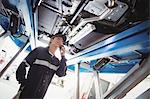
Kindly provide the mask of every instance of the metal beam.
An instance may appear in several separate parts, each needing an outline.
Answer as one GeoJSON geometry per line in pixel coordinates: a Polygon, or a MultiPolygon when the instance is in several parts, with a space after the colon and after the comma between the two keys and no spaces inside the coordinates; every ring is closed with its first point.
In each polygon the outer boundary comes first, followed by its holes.
{"type": "MultiPolygon", "coordinates": [[[[89,1],[90,0],[88,0],[84,1],[84,2],[77,12],[75,14],[71,21],[68,23],[72,24],[73,24],[73,23],[80,13],[89,1]]],[[[64,35],[69,28],[69,26],[67,26],[63,32],[64,35]]]]}
{"type": "Polygon", "coordinates": [[[75,99],[80,99],[80,73],[79,75],[80,69],[80,63],[79,63],[75,65],[75,77],[76,75],[75,80],[76,84],[75,87],[76,85],[75,90],[75,99]]]}
{"type": "Polygon", "coordinates": [[[114,43],[118,41],[123,40],[125,38],[126,39],[131,36],[135,35],[141,31],[146,29],[150,28],[149,24],[150,22],[150,20],[146,21],[142,23],[127,30],[117,34],[117,35],[111,37],[106,40],[105,40],[94,45],[78,53],[71,58],[72,59],[73,59],[80,56],[84,54],[86,54],[92,51],[103,47],[114,43]]]}
{"type": "MultiPolygon", "coordinates": [[[[35,36],[34,34],[35,44],[35,48],[37,46],[38,36],[38,9],[36,9],[33,15],[34,17],[33,21],[35,22],[33,22],[34,26],[34,32],[35,36]]],[[[38,8],[38,7],[37,6],[37,8],[38,8]]]]}
{"type": "Polygon", "coordinates": [[[47,8],[55,12],[59,15],[63,15],[59,10],[44,2],[41,3],[42,6],[47,8]]]}
{"type": "Polygon", "coordinates": [[[112,89],[105,93],[102,97],[102,99],[121,99],[133,88],[139,83],[147,77],[150,73],[150,55],[148,58],[143,61],[140,65],[138,64],[137,64],[129,71],[125,77],[122,77],[124,78],[120,80],[112,89]]]}
{"type": "Polygon", "coordinates": [[[101,85],[98,71],[93,71],[94,75],[94,79],[95,91],[96,94],[95,98],[97,99],[101,99],[102,93],[102,89],[101,85]]]}
{"type": "Polygon", "coordinates": [[[84,2],[77,12],[76,13],[70,22],[70,24],[72,24],[80,13],[84,8],[89,1],[90,0],[88,0],[84,1],[84,2]]]}
{"type": "Polygon", "coordinates": [[[81,52],[80,52],[75,55],[70,59],[68,59],[67,64],[68,65],[70,65],[78,63],[80,60],[81,62],[93,60],[105,57],[110,57],[108,56],[116,55],[133,51],[143,49],[143,45],[148,45],[146,46],[145,47],[149,48],[149,42],[150,42],[148,30],[149,26],[146,25],[150,22],[150,20],[147,21],[142,23],[125,31],[107,39],[107,40],[97,43],[99,44],[93,45],[93,46],[86,49],[81,52]]]}
{"type": "Polygon", "coordinates": [[[29,3],[25,0],[20,0],[19,3],[18,9],[21,11],[24,19],[26,28],[27,34],[30,38],[29,40],[31,45],[31,48],[34,49],[36,45],[35,44],[35,37],[33,29],[34,29],[33,24],[33,17],[32,13],[33,15],[32,10],[31,4],[27,4],[29,3]]]}
{"type": "Polygon", "coordinates": [[[39,7],[40,5],[42,1],[43,0],[36,0],[33,4],[33,12],[34,12],[38,9],[38,5],[39,7]]]}
{"type": "Polygon", "coordinates": [[[58,8],[60,13],[63,13],[63,8],[62,10],[63,6],[62,8],[63,4],[62,6],[62,0],[57,0],[58,4],[58,8]]]}
{"type": "MultiPolygon", "coordinates": [[[[80,61],[80,62],[89,61],[101,58],[108,57],[114,55],[116,55],[129,52],[131,51],[138,50],[142,49],[143,47],[140,46],[138,42],[137,44],[127,44],[128,42],[123,42],[126,43],[127,45],[126,46],[122,45],[119,47],[114,47],[111,45],[106,47],[102,49],[98,49],[92,52],[85,54],[82,56],[72,59],[67,61],[67,65],[75,64],[76,63],[80,61]],[[108,49],[109,47],[113,47],[111,48],[110,49],[110,50],[108,49]],[[111,50],[111,49],[113,48],[113,50],[111,50]]],[[[147,42],[147,45],[150,41],[150,39],[148,42],[142,41],[144,42],[140,43],[141,44],[146,44],[147,42]]],[[[149,46],[146,48],[150,48],[149,46]]]]}
{"type": "Polygon", "coordinates": [[[86,18],[82,20],[81,21],[69,34],[69,36],[70,36],[76,32],[80,27],[85,25],[86,24],[90,22],[97,21],[101,20],[108,16],[112,11],[111,9],[106,9],[100,16],[96,17],[86,18]]]}

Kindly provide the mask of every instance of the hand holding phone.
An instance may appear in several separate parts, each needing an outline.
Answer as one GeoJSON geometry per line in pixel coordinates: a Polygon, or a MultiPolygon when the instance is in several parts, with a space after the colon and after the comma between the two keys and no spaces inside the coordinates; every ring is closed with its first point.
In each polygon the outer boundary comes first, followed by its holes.
{"type": "Polygon", "coordinates": [[[65,48],[62,44],[60,47],[60,51],[62,57],[63,56],[65,55],[65,48]]]}

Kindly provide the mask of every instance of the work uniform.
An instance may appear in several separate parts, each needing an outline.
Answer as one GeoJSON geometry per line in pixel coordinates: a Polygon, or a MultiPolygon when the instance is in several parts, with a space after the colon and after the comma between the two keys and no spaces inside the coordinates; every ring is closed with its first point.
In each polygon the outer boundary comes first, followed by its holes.
{"type": "Polygon", "coordinates": [[[22,63],[21,63],[16,72],[16,78],[22,86],[24,86],[23,90],[20,96],[20,98],[34,98],[43,99],[44,96],[51,81],[54,74],[58,75],[59,77],[64,76],[66,75],[66,71],[67,69],[66,64],[66,60],[64,56],[61,57],[63,58],[59,61],[54,55],[50,54],[48,46],[47,48],[37,47],[39,48],[36,48],[32,51],[29,54],[22,63]],[[28,72],[27,78],[25,78],[26,72],[26,67],[27,67],[30,66],[30,68],[28,72]]]}

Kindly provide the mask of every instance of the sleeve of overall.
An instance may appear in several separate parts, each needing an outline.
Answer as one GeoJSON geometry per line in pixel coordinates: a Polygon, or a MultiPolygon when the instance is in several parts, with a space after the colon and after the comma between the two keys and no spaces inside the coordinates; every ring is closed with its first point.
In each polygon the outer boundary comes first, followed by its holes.
{"type": "Polygon", "coordinates": [[[67,69],[66,62],[67,61],[65,57],[63,55],[62,58],[60,62],[60,65],[57,71],[56,70],[56,75],[60,77],[67,75],[66,74],[67,69]]]}
{"type": "Polygon", "coordinates": [[[28,54],[28,55],[19,66],[17,69],[16,74],[16,78],[19,83],[24,84],[26,81],[25,74],[26,76],[26,67],[31,66],[35,59],[37,54],[37,48],[35,48],[35,49],[28,54]]]}

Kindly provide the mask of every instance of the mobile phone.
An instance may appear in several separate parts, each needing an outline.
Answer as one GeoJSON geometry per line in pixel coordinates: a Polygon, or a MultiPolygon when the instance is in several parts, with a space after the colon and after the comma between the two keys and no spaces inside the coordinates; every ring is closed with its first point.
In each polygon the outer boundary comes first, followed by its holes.
{"type": "Polygon", "coordinates": [[[60,47],[60,51],[62,48],[63,47],[64,47],[62,44],[60,47]]]}

